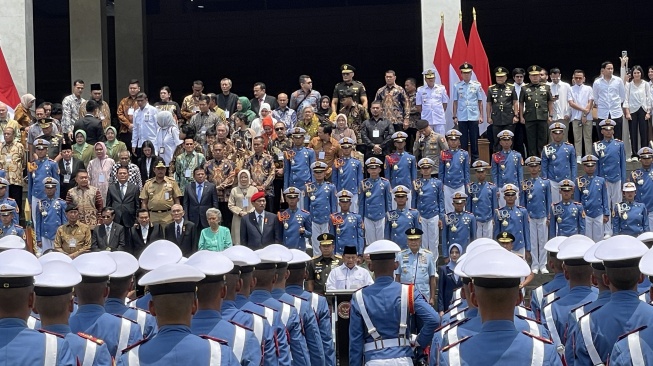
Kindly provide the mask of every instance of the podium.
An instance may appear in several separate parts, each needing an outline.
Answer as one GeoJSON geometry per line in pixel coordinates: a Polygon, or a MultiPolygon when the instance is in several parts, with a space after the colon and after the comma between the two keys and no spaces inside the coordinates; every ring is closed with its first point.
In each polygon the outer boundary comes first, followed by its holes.
{"type": "Polygon", "coordinates": [[[343,289],[341,290],[327,290],[325,294],[331,311],[332,327],[334,333],[334,337],[336,353],[336,358],[340,366],[349,366],[349,313],[351,305],[352,294],[357,290],[353,289],[343,289]]]}

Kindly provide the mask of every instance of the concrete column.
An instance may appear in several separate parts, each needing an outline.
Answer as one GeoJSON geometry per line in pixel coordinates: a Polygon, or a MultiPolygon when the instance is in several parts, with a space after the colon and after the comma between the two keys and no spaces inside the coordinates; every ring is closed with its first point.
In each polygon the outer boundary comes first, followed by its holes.
{"type": "Polygon", "coordinates": [[[82,96],[88,100],[90,96],[90,83],[101,83],[104,95],[109,95],[108,74],[107,31],[106,5],[104,1],[96,0],[92,1],[86,0],[69,0],[71,61],[71,82],[76,79],[82,79],[87,84],[82,96]]]}
{"type": "MultiPolygon", "coordinates": [[[[127,95],[129,80],[134,79],[138,79],[141,83],[141,90],[147,92],[145,79],[146,75],[145,62],[146,58],[145,49],[145,9],[143,0],[115,0],[114,4],[115,24],[115,37],[116,79],[117,95],[118,101],[127,95]]],[[[149,92],[150,100],[158,100],[158,90],[155,93],[149,92]]]]}
{"type": "Polygon", "coordinates": [[[450,51],[453,45],[459,21],[459,14],[461,10],[461,0],[441,0],[437,1],[427,0],[421,0],[422,35],[423,63],[423,69],[433,67],[433,60],[435,49],[441,26],[441,20],[440,15],[444,13],[445,35],[445,39],[450,51]]]}
{"type": "MultiPolygon", "coordinates": [[[[35,94],[34,59],[33,14],[33,4],[32,0],[0,0],[0,42],[4,55],[19,95],[28,93],[35,94]]],[[[10,107],[14,109],[15,105],[10,107]]]]}

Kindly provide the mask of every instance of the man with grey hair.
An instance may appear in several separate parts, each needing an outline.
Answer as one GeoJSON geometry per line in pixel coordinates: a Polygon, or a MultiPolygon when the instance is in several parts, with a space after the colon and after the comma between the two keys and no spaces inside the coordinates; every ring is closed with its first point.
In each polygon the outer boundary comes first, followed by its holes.
{"type": "Polygon", "coordinates": [[[224,78],[220,81],[220,85],[222,92],[217,97],[217,103],[218,107],[225,111],[226,118],[227,118],[236,111],[236,107],[238,99],[238,95],[230,92],[232,86],[232,82],[229,78],[224,78]]]}
{"type": "MultiPolygon", "coordinates": [[[[6,127],[10,127],[14,129],[14,136],[18,138],[18,142],[20,139],[20,132],[21,126],[18,122],[10,118],[8,114],[8,106],[4,103],[0,101],[0,128],[3,132],[6,127]]],[[[4,137],[0,137],[0,142],[4,142],[4,137]]]]}
{"type": "Polygon", "coordinates": [[[198,250],[198,235],[195,224],[193,222],[184,219],[184,208],[179,204],[174,204],[171,209],[171,211],[173,222],[165,226],[165,236],[166,240],[169,240],[180,247],[183,256],[188,257],[190,256],[198,250]]]}

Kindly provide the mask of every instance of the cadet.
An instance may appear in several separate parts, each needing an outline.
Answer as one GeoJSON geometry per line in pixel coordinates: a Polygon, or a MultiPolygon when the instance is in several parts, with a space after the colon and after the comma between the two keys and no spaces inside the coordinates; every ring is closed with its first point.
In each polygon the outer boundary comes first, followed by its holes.
{"type": "MultiPolygon", "coordinates": [[[[172,263],[178,263],[182,258],[182,252],[178,245],[170,241],[161,239],[150,243],[141,253],[138,259],[139,267],[144,271],[151,271],[165,264],[172,263]]],[[[144,310],[149,310],[149,303],[152,297],[151,293],[148,291],[128,305],[144,310]]]]}
{"type": "MultiPolygon", "coordinates": [[[[524,163],[523,158],[519,152],[511,149],[513,141],[514,133],[508,130],[502,130],[497,136],[499,140],[502,150],[492,155],[491,170],[493,181],[498,187],[502,187],[509,183],[521,188],[523,181],[523,167],[524,163]]],[[[497,205],[501,206],[505,205],[505,201],[501,196],[497,205]]],[[[519,205],[519,196],[516,202],[519,205]]]]}
{"type": "Polygon", "coordinates": [[[19,217],[20,211],[19,207],[16,202],[13,198],[9,197],[8,187],[9,183],[5,178],[0,177],[0,204],[8,204],[16,209],[16,215],[14,215],[14,224],[19,224],[19,217]]]}
{"type": "Polygon", "coordinates": [[[408,239],[408,249],[402,250],[397,256],[398,267],[395,272],[395,280],[403,284],[413,284],[416,288],[428,301],[430,305],[436,306],[436,265],[434,256],[429,250],[421,248],[423,231],[417,228],[412,228],[405,231],[408,239]]]}
{"type": "Polygon", "coordinates": [[[407,202],[409,189],[401,184],[392,190],[398,207],[394,210],[387,212],[387,219],[385,227],[385,238],[396,243],[403,249],[407,248],[406,230],[410,228],[417,228],[421,229],[421,221],[418,210],[407,208],[406,204],[407,202]]]}
{"type": "Polygon", "coordinates": [[[467,195],[464,193],[455,192],[452,198],[454,208],[454,212],[449,213],[445,215],[445,224],[442,231],[443,243],[443,254],[447,259],[449,256],[449,248],[450,244],[456,243],[462,246],[464,252],[468,244],[475,239],[476,218],[470,212],[464,211],[466,205],[467,195]]]}
{"type": "Polygon", "coordinates": [[[544,247],[548,239],[547,221],[549,221],[550,215],[550,209],[553,202],[551,198],[551,189],[549,180],[544,178],[540,177],[541,167],[541,158],[532,156],[526,159],[525,163],[528,167],[531,178],[522,182],[522,197],[521,201],[527,209],[529,217],[529,224],[530,238],[532,250],[532,262],[531,267],[535,274],[539,271],[546,272],[547,255],[544,247]]]}
{"type": "Polygon", "coordinates": [[[355,292],[351,302],[349,334],[349,365],[356,366],[379,364],[412,365],[414,356],[417,360],[422,357],[424,348],[430,344],[435,328],[440,324],[440,317],[418,291],[414,291],[414,286],[396,283],[393,276],[397,267],[396,256],[401,250],[397,244],[388,240],[381,240],[370,244],[364,252],[370,255],[371,265],[376,278],[375,283],[355,292]],[[415,351],[410,340],[410,331],[417,324],[421,325],[414,343],[415,351]],[[411,324],[414,318],[408,314],[413,314],[417,319],[415,323],[411,324]]]}
{"type": "Polygon", "coordinates": [[[490,166],[486,161],[478,160],[471,164],[476,173],[477,182],[469,184],[469,193],[472,198],[467,200],[467,210],[475,216],[476,220],[476,237],[479,238],[483,237],[492,239],[493,235],[493,213],[498,207],[498,188],[494,183],[486,181],[486,174],[490,166]]]}
{"type": "MultiPolygon", "coordinates": [[[[515,131],[515,123],[519,122],[518,111],[514,111],[514,103],[517,99],[517,95],[514,90],[514,86],[510,83],[506,83],[507,79],[508,69],[502,67],[498,67],[494,69],[496,84],[492,84],[488,89],[487,98],[487,121],[489,126],[488,135],[495,136],[499,134],[502,130],[509,130],[514,133],[515,131]]],[[[498,138],[493,147],[493,151],[497,152],[501,150],[498,138]]]]}
{"type": "MultiPolygon", "coordinates": [[[[289,130],[287,134],[291,136],[293,145],[292,149],[290,149],[284,152],[284,189],[291,187],[304,187],[306,183],[315,181],[310,170],[311,165],[316,161],[314,150],[304,147],[304,139],[306,132],[303,128],[296,127],[289,130]]],[[[300,197],[300,208],[303,208],[303,197],[300,197]]]]}
{"type": "Polygon", "coordinates": [[[526,130],[527,144],[529,156],[539,155],[547,141],[547,128],[552,121],[553,111],[553,97],[551,93],[549,85],[540,80],[540,72],[542,69],[540,66],[534,65],[528,68],[529,76],[531,83],[522,87],[519,98],[520,114],[521,118],[520,123],[525,124],[526,130]]]}
{"type": "MultiPolygon", "coordinates": [[[[623,183],[627,182],[626,169],[626,158],[624,145],[622,141],[613,138],[615,121],[607,119],[600,122],[601,133],[604,137],[604,139],[593,144],[593,154],[599,158],[597,175],[605,179],[606,183],[608,198],[608,207],[612,207],[621,201],[622,195],[621,189],[623,183]]],[[[608,220],[606,231],[607,236],[612,235],[612,225],[608,220]]]]}
{"type": "MultiPolygon", "coordinates": [[[[385,177],[389,180],[392,187],[403,185],[407,187],[411,186],[413,180],[417,178],[417,162],[414,156],[405,151],[406,141],[408,135],[404,132],[399,131],[394,133],[392,136],[394,142],[395,150],[392,154],[386,155],[384,167],[385,169],[385,177]]],[[[408,194],[409,205],[412,205],[411,193],[408,194]]],[[[393,204],[393,209],[397,206],[393,204]]]]}
{"type": "Polygon", "coordinates": [[[335,159],[332,171],[332,181],[335,186],[337,191],[347,190],[353,193],[352,202],[352,212],[358,213],[359,201],[358,189],[359,183],[363,181],[363,165],[361,161],[352,156],[356,142],[350,138],[346,137],[339,140],[342,154],[340,158],[335,159]]]}
{"type": "Polygon", "coordinates": [[[337,193],[340,208],[340,212],[333,213],[330,218],[333,230],[335,234],[335,253],[342,255],[345,246],[351,246],[355,247],[359,256],[362,256],[364,245],[364,225],[363,220],[360,215],[350,212],[350,210],[353,194],[348,191],[344,190],[337,193]]]}
{"type": "Polygon", "coordinates": [[[34,255],[22,249],[11,249],[0,252],[0,303],[0,340],[1,338],[0,351],[3,356],[2,362],[7,365],[52,365],[73,366],[77,365],[76,359],[72,353],[69,344],[61,337],[48,332],[41,332],[27,328],[26,320],[29,316],[34,294],[34,276],[42,274],[42,266],[34,255]]]}
{"type": "Polygon", "coordinates": [[[564,124],[559,122],[555,122],[549,126],[552,138],[552,142],[544,147],[541,154],[542,160],[542,173],[543,177],[549,179],[551,186],[551,190],[552,202],[559,202],[560,198],[559,185],[564,180],[574,180],[577,176],[577,171],[576,152],[573,144],[566,142],[566,128],[564,124]]]}
{"type": "Polygon", "coordinates": [[[466,62],[459,67],[463,79],[455,84],[451,92],[453,101],[452,116],[454,124],[462,133],[461,139],[461,143],[466,151],[469,142],[471,149],[472,160],[477,160],[479,156],[478,149],[479,126],[483,121],[483,89],[481,84],[475,80],[471,80],[473,66],[466,62]]]}
{"type": "Polygon", "coordinates": [[[477,365],[500,364],[528,365],[532,364],[561,366],[562,362],[548,339],[525,332],[518,331],[513,320],[515,304],[521,300],[522,296],[519,287],[521,278],[530,274],[529,265],[520,258],[500,248],[479,252],[466,260],[461,270],[472,279],[474,284],[473,297],[476,301],[483,324],[479,333],[462,339],[443,348],[439,358],[440,365],[477,365]]]}
{"type": "Polygon", "coordinates": [[[308,274],[306,284],[307,290],[324,296],[326,289],[326,283],[329,273],[335,268],[342,264],[342,256],[334,254],[335,243],[334,245],[335,236],[328,233],[323,233],[317,237],[320,241],[321,255],[313,257],[312,261],[309,265],[307,270],[308,274]]]}
{"type": "Polygon", "coordinates": [[[649,327],[653,326],[653,307],[638,299],[638,295],[636,291],[637,285],[642,275],[638,267],[641,257],[649,251],[647,246],[635,238],[623,235],[616,235],[602,242],[596,249],[594,254],[598,260],[602,260],[606,270],[605,277],[609,282],[612,293],[610,300],[604,305],[582,316],[573,334],[569,335],[574,346],[574,365],[592,365],[606,364],[610,353],[619,336],[643,326],[649,327]]]}
{"type": "Polygon", "coordinates": [[[42,264],[43,272],[35,277],[34,288],[35,297],[34,312],[40,316],[41,326],[41,331],[64,338],[69,345],[72,353],[79,365],[112,365],[113,361],[106,343],[102,340],[81,332],[77,333],[72,332],[68,322],[72,307],[73,297],[73,289],[82,279],[78,271],[69,263],[58,260],[45,260],[46,256],[42,256],[39,260],[42,264]]]}
{"type": "Polygon", "coordinates": [[[638,152],[638,154],[642,167],[641,169],[637,169],[631,172],[631,181],[637,184],[636,201],[643,203],[646,207],[648,212],[649,227],[653,227],[653,172],[651,168],[653,161],[653,149],[649,147],[642,147],[638,152]]]}
{"type": "Polygon", "coordinates": [[[623,186],[623,192],[624,200],[614,205],[612,212],[612,225],[614,235],[626,235],[637,236],[650,230],[648,216],[648,212],[644,204],[634,200],[636,192],[636,187],[634,182],[626,182],[623,186]]]}
{"type": "Polygon", "coordinates": [[[305,184],[304,207],[310,213],[311,219],[311,231],[314,235],[311,238],[313,252],[316,253],[319,249],[319,244],[316,237],[318,233],[329,232],[329,215],[333,212],[337,212],[336,191],[335,186],[331,183],[325,181],[325,172],[328,167],[326,163],[317,161],[311,164],[310,167],[313,172],[314,182],[308,182],[305,184]]]}
{"type": "Polygon", "coordinates": [[[11,235],[14,235],[27,241],[24,229],[20,226],[13,223],[13,218],[15,214],[15,208],[7,204],[2,204],[0,207],[0,215],[2,226],[0,229],[0,238],[11,235]]]}
{"type": "Polygon", "coordinates": [[[507,184],[503,186],[502,192],[507,205],[495,210],[494,227],[495,238],[501,231],[506,231],[513,234],[515,237],[513,248],[513,252],[520,254],[528,260],[531,250],[530,233],[528,215],[528,211],[523,207],[516,205],[516,201],[519,190],[514,184],[507,184]]]}
{"type": "Polygon", "coordinates": [[[65,213],[67,205],[65,201],[55,194],[58,182],[55,178],[47,177],[43,180],[47,197],[39,202],[37,209],[39,212],[36,216],[35,228],[37,245],[44,252],[53,248],[53,244],[58,227],[68,222],[65,213]]]}
{"type": "Polygon", "coordinates": [[[200,270],[185,264],[174,263],[164,265],[144,275],[139,281],[139,285],[148,286],[152,295],[150,302],[150,308],[156,317],[159,330],[156,336],[131,345],[118,360],[117,365],[140,365],[173,364],[177,363],[181,360],[190,365],[203,365],[216,364],[232,366],[237,366],[239,363],[232,351],[221,340],[208,336],[199,337],[192,334],[190,328],[192,316],[197,309],[196,294],[197,282],[206,277],[200,270]]]}
{"type": "Polygon", "coordinates": [[[581,203],[573,202],[573,193],[575,186],[572,180],[566,179],[560,182],[560,189],[562,201],[552,204],[551,213],[551,217],[549,227],[549,233],[550,237],[559,236],[569,236],[577,234],[585,235],[585,212],[581,203]]]}
{"type": "Polygon", "coordinates": [[[413,147],[413,154],[416,159],[420,160],[424,158],[431,158],[434,162],[434,168],[433,173],[435,177],[438,177],[439,171],[439,164],[441,152],[449,149],[448,145],[444,137],[443,138],[445,125],[442,125],[442,134],[438,133],[431,128],[427,120],[421,119],[415,123],[416,128],[419,132],[417,140],[413,147]]]}
{"type": "MultiPolygon", "coordinates": [[[[38,158],[27,165],[28,174],[28,197],[30,197],[30,207],[37,207],[37,202],[46,198],[45,188],[42,181],[47,177],[58,178],[59,176],[59,168],[57,163],[53,160],[47,157],[47,149],[50,144],[47,140],[41,139],[34,140],[35,152],[38,158]]],[[[36,218],[37,210],[32,209],[32,222],[36,222],[36,218]]],[[[60,195],[59,190],[56,191],[56,196],[60,195]]]]}
{"type": "Polygon", "coordinates": [[[108,290],[109,275],[115,272],[117,268],[115,261],[105,253],[95,252],[81,255],[72,260],[72,264],[82,276],[82,281],[75,288],[75,293],[79,305],[76,313],[70,317],[70,327],[73,332],[82,332],[104,340],[107,344],[110,354],[115,357],[129,345],[142,339],[142,333],[138,323],[124,317],[106,312],[104,305],[108,290]]]}
{"type": "Polygon", "coordinates": [[[180,204],[180,199],[183,195],[176,181],[172,178],[166,176],[167,169],[163,160],[160,157],[155,164],[155,177],[145,182],[143,188],[140,193],[140,197],[142,204],[142,208],[150,210],[150,221],[154,224],[160,224],[164,226],[172,222],[172,217],[170,212],[173,204],[180,204]]]}
{"type": "Polygon", "coordinates": [[[413,207],[418,210],[422,221],[423,238],[422,243],[423,248],[431,251],[436,260],[439,256],[439,233],[443,225],[445,211],[444,206],[444,195],[442,183],[439,179],[431,177],[432,168],[436,164],[431,158],[423,158],[418,163],[420,175],[423,177],[413,180],[413,207]]]}
{"type": "Polygon", "coordinates": [[[575,191],[574,200],[583,204],[586,213],[585,222],[585,234],[596,242],[602,240],[605,234],[604,225],[609,222],[610,212],[607,190],[605,179],[599,176],[595,175],[596,165],[598,161],[597,157],[593,155],[585,155],[582,159],[583,168],[586,174],[577,178],[577,183],[575,191]]]}
{"type": "Polygon", "coordinates": [[[388,180],[380,176],[382,161],[374,156],[364,161],[370,176],[362,181],[359,191],[359,214],[364,218],[365,234],[366,243],[371,243],[384,237],[384,233],[386,213],[392,210],[392,205],[391,186],[388,180]]]}
{"type": "Polygon", "coordinates": [[[290,187],[283,191],[285,199],[288,204],[288,209],[278,213],[278,218],[283,227],[283,244],[289,248],[294,248],[305,249],[307,239],[311,238],[311,216],[309,212],[298,208],[298,203],[301,192],[300,188],[290,187]]]}
{"type": "Polygon", "coordinates": [[[112,258],[116,263],[117,268],[115,272],[110,275],[109,288],[109,293],[104,303],[105,310],[109,313],[119,315],[138,323],[144,338],[150,338],[156,334],[157,330],[156,319],[147,311],[136,308],[131,308],[125,305],[124,299],[128,297],[129,292],[134,289],[134,274],[138,271],[139,267],[138,260],[132,255],[123,251],[118,251],[112,252],[110,251],[105,253],[112,258]]]}
{"type": "MultiPolygon", "coordinates": [[[[559,250],[559,245],[568,237],[560,236],[551,239],[546,243],[545,248],[548,254],[548,265],[554,273],[553,279],[532,290],[531,295],[530,308],[535,315],[536,319],[541,320],[541,310],[548,301],[555,299],[557,292],[562,296],[569,292],[569,284],[564,274],[561,261],[557,259],[557,254],[559,250]]],[[[550,273],[546,269],[541,273],[550,273]]]]}
{"type": "Polygon", "coordinates": [[[193,315],[190,327],[192,333],[199,336],[206,335],[225,340],[233,352],[238,362],[242,365],[259,365],[263,362],[260,343],[252,331],[232,321],[228,321],[222,317],[220,310],[222,305],[222,294],[225,289],[225,275],[233,269],[234,263],[223,254],[212,251],[202,250],[193,254],[185,264],[195,268],[204,273],[206,277],[197,283],[197,312],[193,315]]]}
{"type": "Polygon", "coordinates": [[[469,156],[466,149],[460,149],[460,131],[452,129],[447,132],[446,137],[449,149],[441,152],[439,170],[439,179],[443,182],[444,191],[445,213],[451,213],[454,209],[451,203],[451,198],[455,192],[464,193],[470,181],[469,173],[470,165],[469,156]]]}

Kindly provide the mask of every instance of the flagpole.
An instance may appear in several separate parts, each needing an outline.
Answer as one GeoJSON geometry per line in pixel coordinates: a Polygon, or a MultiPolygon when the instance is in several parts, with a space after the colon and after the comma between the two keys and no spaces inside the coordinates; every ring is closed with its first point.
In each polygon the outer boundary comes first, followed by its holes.
{"type": "Polygon", "coordinates": [[[474,6],[473,9],[473,21],[476,21],[476,11],[474,6]]]}

